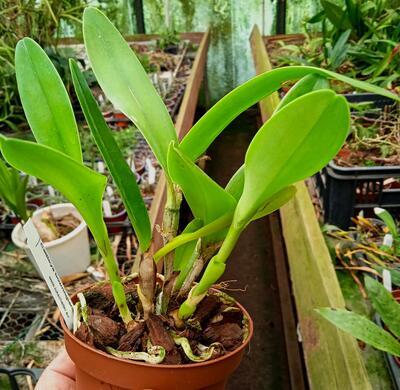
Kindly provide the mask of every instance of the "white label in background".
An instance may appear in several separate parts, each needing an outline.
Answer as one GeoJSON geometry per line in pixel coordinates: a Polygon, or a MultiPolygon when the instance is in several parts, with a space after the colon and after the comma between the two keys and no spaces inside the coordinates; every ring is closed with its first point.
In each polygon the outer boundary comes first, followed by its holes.
{"type": "Polygon", "coordinates": [[[111,186],[107,186],[106,189],[107,194],[111,200],[114,198],[114,192],[111,186]]]}
{"type": "Polygon", "coordinates": [[[72,329],[73,323],[73,305],[65,289],[57,272],[56,271],[53,263],[49,256],[31,219],[29,219],[23,227],[27,240],[27,244],[34,258],[36,263],[39,268],[58,307],[69,329],[72,329]]]}
{"type": "Polygon", "coordinates": [[[104,216],[107,217],[111,217],[112,215],[112,213],[110,203],[108,200],[103,200],[102,204],[103,208],[104,216]]]}
{"type": "Polygon", "coordinates": [[[103,161],[98,161],[97,165],[97,169],[99,173],[103,174],[105,171],[105,166],[103,161]]]}
{"type": "Polygon", "coordinates": [[[392,292],[392,284],[390,271],[386,269],[385,268],[382,272],[382,276],[383,282],[384,287],[390,292],[392,292]]]}
{"type": "Polygon", "coordinates": [[[383,245],[388,247],[392,247],[393,243],[393,238],[392,234],[385,234],[384,238],[383,239],[383,245]]]}
{"type": "Polygon", "coordinates": [[[55,191],[53,187],[49,185],[48,187],[48,191],[50,196],[53,197],[55,196],[55,191]]]}
{"type": "Polygon", "coordinates": [[[156,171],[153,165],[151,160],[148,158],[147,157],[145,161],[146,167],[147,172],[148,170],[148,182],[151,186],[152,185],[155,183],[156,177],[156,171]]]}

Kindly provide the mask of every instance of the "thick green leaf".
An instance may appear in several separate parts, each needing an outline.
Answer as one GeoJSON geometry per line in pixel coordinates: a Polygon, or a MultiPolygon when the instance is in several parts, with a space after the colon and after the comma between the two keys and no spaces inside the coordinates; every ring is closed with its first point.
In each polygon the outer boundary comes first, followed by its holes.
{"type": "Polygon", "coordinates": [[[242,194],[244,185],[244,165],[242,165],[235,173],[231,178],[225,188],[225,190],[229,193],[238,201],[240,198],[242,194]]]}
{"type": "Polygon", "coordinates": [[[373,306],[392,333],[400,339],[400,304],[396,302],[392,295],[382,284],[375,280],[370,277],[366,276],[365,279],[365,286],[367,290],[369,298],[372,302],[373,306]]]}
{"type": "Polygon", "coordinates": [[[135,176],[125,159],[114,138],[110,129],[107,125],[99,108],[88,86],[85,78],[75,61],[71,60],[70,65],[74,87],[81,106],[90,129],[97,145],[103,157],[113,179],[117,186],[131,222],[139,241],[141,250],[146,251],[150,245],[152,233],[148,213],[140,192],[135,176]]]}
{"type": "Polygon", "coordinates": [[[50,184],[62,193],[78,210],[89,227],[98,244],[101,249],[105,248],[104,240],[108,240],[106,228],[103,220],[102,205],[102,197],[107,181],[106,177],[88,168],[62,153],[47,146],[25,141],[15,139],[3,138],[1,141],[1,150],[6,161],[15,168],[26,173],[41,179],[45,182],[50,184]]]}
{"type": "Polygon", "coordinates": [[[216,183],[202,170],[195,164],[185,156],[171,143],[168,155],[168,165],[171,177],[174,182],[180,186],[185,197],[194,216],[206,224],[213,221],[219,217],[234,209],[236,205],[236,199],[216,183]]]}
{"type": "Polygon", "coordinates": [[[400,97],[382,88],[323,69],[305,66],[292,66],[275,69],[257,76],[236,88],[225,96],[203,115],[184,138],[180,144],[180,148],[187,157],[194,160],[203,154],[214,140],[225,128],[233,119],[250,107],[277,90],[281,87],[281,83],[291,80],[296,80],[313,73],[324,77],[338,80],[348,84],[358,89],[388,97],[394,100],[400,101],[400,97]]]}
{"type": "Polygon", "coordinates": [[[315,90],[324,89],[329,89],[329,84],[328,80],[320,75],[316,74],[311,74],[304,77],[297,82],[285,95],[281,100],[275,111],[279,111],[280,109],[299,97],[304,95],[315,90]]]}
{"type": "Polygon", "coordinates": [[[382,351],[388,352],[396,356],[400,356],[400,343],[389,333],[378,326],[368,319],[358,314],[342,309],[321,308],[316,310],[320,315],[340,329],[350,334],[356,338],[382,351]]]}
{"type": "Polygon", "coordinates": [[[106,95],[114,105],[132,120],[141,132],[151,147],[162,167],[166,170],[167,166],[167,155],[169,143],[177,140],[176,131],[169,114],[161,98],[156,91],[137,57],[121,35],[104,14],[94,8],[90,7],[85,9],[83,20],[83,31],[86,48],[95,76],[106,95]]]}
{"type": "Polygon", "coordinates": [[[17,43],[15,55],[15,67],[19,93],[26,117],[36,139],[38,143],[46,145],[66,154],[78,162],[82,162],[82,154],[78,131],[71,104],[66,90],[60,77],[51,61],[43,50],[36,42],[29,38],[25,38],[17,43]]]}
{"type": "Polygon", "coordinates": [[[256,134],[247,151],[245,159],[245,181],[244,188],[235,213],[234,223],[238,226],[244,226],[249,222],[259,208],[275,193],[287,186],[305,178],[315,173],[328,163],[339,150],[346,138],[349,126],[349,109],[344,97],[336,95],[332,90],[318,90],[298,98],[287,105],[271,117],[256,134]]]}
{"type": "Polygon", "coordinates": [[[283,189],[270,198],[263,207],[260,208],[252,219],[255,220],[263,217],[272,213],[277,210],[289,201],[294,196],[296,192],[296,188],[294,186],[290,186],[283,189]]]}

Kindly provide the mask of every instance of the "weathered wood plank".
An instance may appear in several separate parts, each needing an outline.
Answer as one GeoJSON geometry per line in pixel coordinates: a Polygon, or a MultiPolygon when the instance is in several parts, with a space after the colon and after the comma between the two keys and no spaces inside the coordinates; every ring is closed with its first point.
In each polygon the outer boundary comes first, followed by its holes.
{"type": "MultiPolygon", "coordinates": [[[[126,41],[131,42],[144,42],[157,39],[161,35],[157,34],[136,34],[134,35],[129,35],[124,37],[126,41]]],[[[180,39],[185,40],[189,40],[193,43],[197,44],[201,43],[201,42],[204,37],[205,33],[201,32],[188,32],[179,34],[180,39]]],[[[67,37],[61,38],[57,42],[61,45],[74,45],[83,43],[83,38],[79,37],[67,37]]]]}
{"type": "MultiPolygon", "coordinates": [[[[209,32],[207,31],[203,36],[199,47],[197,51],[195,60],[191,72],[175,125],[179,140],[189,131],[193,123],[201,84],[203,79],[209,43],[209,32]]],[[[163,216],[163,211],[166,198],[166,181],[165,176],[162,172],[156,188],[155,194],[150,211],[150,219],[154,234],[153,249],[156,250],[162,246],[162,236],[156,232],[157,225],[161,225],[163,216]]]]}
{"type": "MultiPolygon", "coordinates": [[[[285,244],[287,252],[291,278],[302,338],[303,350],[310,387],[316,389],[340,390],[345,389],[371,389],[358,345],[355,339],[334,327],[317,315],[314,309],[320,307],[332,306],[337,308],[344,307],[344,300],[329,253],[319,226],[311,200],[306,185],[302,182],[297,184],[297,193],[293,200],[280,209],[280,214],[285,244]]],[[[270,61],[262,38],[256,26],[251,35],[253,52],[257,73],[271,69],[270,61]]],[[[263,119],[267,120],[275,108],[279,99],[272,98],[259,104],[263,119]]]]}

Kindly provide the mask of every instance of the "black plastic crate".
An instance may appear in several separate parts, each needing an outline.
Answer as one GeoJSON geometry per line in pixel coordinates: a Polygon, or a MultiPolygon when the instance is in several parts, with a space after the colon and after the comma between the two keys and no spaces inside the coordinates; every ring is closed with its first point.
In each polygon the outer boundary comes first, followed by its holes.
{"type": "MultiPolygon", "coordinates": [[[[373,217],[373,208],[378,206],[386,209],[393,214],[398,216],[400,212],[400,188],[393,188],[395,184],[391,187],[386,184],[388,179],[400,179],[400,166],[349,167],[338,166],[332,161],[315,176],[317,188],[323,205],[325,222],[346,229],[351,225],[351,218],[363,210],[366,216],[373,217]]],[[[382,108],[388,105],[394,105],[392,100],[372,94],[354,94],[350,95],[346,95],[347,100],[354,103],[369,102],[373,102],[375,107],[382,108]]]]}

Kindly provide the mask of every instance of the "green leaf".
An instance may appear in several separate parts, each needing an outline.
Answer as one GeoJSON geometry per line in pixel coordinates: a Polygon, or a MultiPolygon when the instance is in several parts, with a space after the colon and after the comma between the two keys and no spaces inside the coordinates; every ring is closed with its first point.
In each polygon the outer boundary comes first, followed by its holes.
{"type": "Polygon", "coordinates": [[[321,0],[321,4],[325,12],[326,17],[328,18],[330,22],[334,25],[336,29],[341,30],[346,30],[351,28],[351,24],[347,15],[340,6],[330,1],[326,0],[321,0]]]}
{"type": "Polygon", "coordinates": [[[399,235],[396,223],[391,214],[386,210],[378,207],[374,207],[374,212],[378,218],[379,218],[385,223],[393,237],[394,238],[398,236],[399,235]]]}
{"type": "Polygon", "coordinates": [[[324,89],[329,89],[329,84],[328,80],[320,75],[316,74],[311,74],[304,77],[297,82],[285,95],[281,100],[275,111],[279,111],[280,109],[299,97],[304,95],[315,90],[324,89]]]}
{"type": "Polygon", "coordinates": [[[266,72],[251,79],[227,94],[202,116],[180,143],[180,148],[185,155],[194,161],[206,151],[209,146],[233,119],[250,107],[279,89],[282,83],[291,80],[296,80],[313,73],[324,77],[338,80],[353,86],[354,88],[378,94],[400,102],[400,97],[382,88],[323,69],[305,66],[292,66],[290,67],[283,67],[266,72]]]}
{"type": "Polygon", "coordinates": [[[242,194],[244,185],[244,165],[242,165],[235,173],[231,178],[225,188],[225,190],[229,193],[238,201],[240,198],[242,194]]]}
{"type": "Polygon", "coordinates": [[[263,207],[260,208],[252,219],[255,220],[263,217],[272,213],[277,210],[289,201],[294,196],[296,192],[296,188],[294,186],[290,186],[283,189],[270,198],[263,207]]]}
{"type": "Polygon", "coordinates": [[[207,224],[235,208],[236,204],[235,198],[216,183],[201,169],[184,155],[171,143],[168,155],[168,165],[171,177],[174,182],[180,186],[185,197],[194,216],[207,224]]]}
{"type": "Polygon", "coordinates": [[[345,31],[339,36],[339,37],[337,41],[331,51],[330,50],[329,60],[331,67],[331,69],[336,69],[345,61],[347,53],[348,46],[347,42],[350,36],[351,31],[350,29],[345,31]]]}
{"type": "Polygon", "coordinates": [[[136,55],[118,31],[102,12],[92,7],[85,8],[83,20],[83,31],[86,49],[95,75],[101,87],[114,106],[130,118],[141,132],[151,147],[161,166],[167,171],[167,155],[169,143],[177,140],[176,131],[169,114],[161,98],[157,93],[136,55]]]}
{"type": "Polygon", "coordinates": [[[102,197],[107,181],[106,177],[88,168],[62,153],[47,146],[25,141],[14,139],[6,139],[1,141],[1,149],[4,157],[8,163],[17,169],[40,179],[50,184],[62,193],[78,210],[89,227],[100,248],[105,249],[104,240],[108,240],[107,231],[103,220],[102,205],[102,197]]]}
{"type": "Polygon", "coordinates": [[[15,53],[15,67],[19,93],[27,120],[38,143],[46,145],[66,154],[78,162],[82,162],[82,155],[78,131],[71,104],[66,90],[60,77],[51,61],[43,50],[36,42],[29,38],[25,38],[18,42],[15,53]]]}
{"type": "Polygon", "coordinates": [[[366,276],[364,280],[365,282],[365,286],[367,290],[369,299],[370,299],[374,308],[379,314],[383,321],[394,335],[400,338],[400,304],[394,299],[392,295],[382,284],[375,280],[370,277],[366,276]]]}
{"type": "Polygon", "coordinates": [[[349,126],[349,110],[345,97],[336,95],[332,90],[319,90],[305,95],[293,101],[276,113],[262,126],[253,139],[247,151],[245,159],[245,181],[243,193],[239,201],[235,214],[234,222],[236,226],[245,226],[251,219],[259,208],[275,193],[287,186],[312,175],[328,163],[339,150],[346,138],[349,126]]]}
{"type": "Polygon", "coordinates": [[[130,220],[140,243],[140,247],[143,252],[149,248],[151,241],[152,233],[151,226],[147,210],[143,200],[134,174],[124,158],[124,157],[114,138],[110,129],[107,125],[99,108],[88,86],[85,78],[75,61],[71,60],[70,65],[74,87],[81,106],[90,129],[97,145],[103,157],[111,175],[118,188],[130,220]]]}
{"type": "Polygon", "coordinates": [[[315,310],[327,320],[340,329],[350,334],[354,337],[382,351],[384,351],[396,356],[400,356],[400,343],[389,333],[378,326],[368,319],[358,314],[342,309],[321,308],[315,310]]]}

